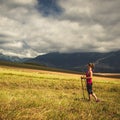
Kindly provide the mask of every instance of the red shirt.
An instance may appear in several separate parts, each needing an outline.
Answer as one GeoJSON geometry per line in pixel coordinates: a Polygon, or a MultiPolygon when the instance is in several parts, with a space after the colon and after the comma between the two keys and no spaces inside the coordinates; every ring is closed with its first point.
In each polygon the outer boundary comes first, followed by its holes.
{"type": "MultiPolygon", "coordinates": [[[[86,78],[87,84],[92,84],[92,78],[88,78],[87,80],[86,78]]],[[[90,72],[88,70],[86,73],[86,77],[90,77],[90,72]]]]}

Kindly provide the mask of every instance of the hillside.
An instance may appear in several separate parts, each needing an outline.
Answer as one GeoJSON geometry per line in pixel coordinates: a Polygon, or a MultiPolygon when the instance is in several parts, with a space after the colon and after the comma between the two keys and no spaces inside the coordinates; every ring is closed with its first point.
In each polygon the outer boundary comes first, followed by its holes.
{"type": "Polygon", "coordinates": [[[33,63],[23,63],[15,62],[1,61],[0,59],[0,66],[7,67],[17,68],[26,69],[39,70],[50,71],[59,72],[70,73],[81,74],[79,72],[75,71],[68,70],[57,68],[52,67],[48,67],[44,65],[33,63]]]}
{"type": "Polygon", "coordinates": [[[1,53],[0,54],[0,61],[4,61],[13,62],[21,62],[21,63],[27,60],[29,59],[27,58],[20,58],[16,56],[11,56],[5,55],[1,53]]]}
{"type": "Polygon", "coordinates": [[[120,73],[120,51],[116,51],[118,52],[113,52],[109,53],[104,57],[101,58],[96,61],[95,60],[96,68],[96,72],[99,71],[97,72],[101,71],[106,72],[112,71],[110,72],[116,72],[120,73]]]}
{"type": "Polygon", "coordinates": [[[120,51],[116,51],[118,52],[101,53],[92,52],[82,53],[51,53],[45,55],[39,56],[35,57],[37,58],[30,59],[27,61],[26,62],[41,64],[51,67],[53,67],[65,69],[78,71],[82,72],[86,70],[86,67],[85,67],[87,63],[91,62],[95,63],[95,72],[118,72],[119,74],[120,70],[120,63],[119,65],[120,57],[120,51]]]}
{"type": "Polygon", "coordinates": [[[0,61],[7,61],[15,63],[25,63],[33,65],[33,64],[37,66],[44,66],[52,68],[64,69],[69,70],[81,72],[85,72],[86,70],[86,64],[90,62],[93,62],[95,64],[95,68],[94,71],[97,72],[101,72],[116,73],[120,73],[120,63],[119,65],[120,57],[120,51],[115,51],[117,52],[101,53],[93,52],[69,53],[57,53],[59,52],[50,53],[43,55],[38,56],[34,58],[21,58],[14,56],[8,56],[1,54],[0,55],[0,61]]]}

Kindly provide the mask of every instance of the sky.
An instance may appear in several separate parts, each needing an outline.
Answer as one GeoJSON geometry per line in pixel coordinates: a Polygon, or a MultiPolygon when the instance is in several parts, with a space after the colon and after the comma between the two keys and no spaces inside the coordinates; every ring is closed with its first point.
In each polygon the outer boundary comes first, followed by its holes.
{"type": "Polygon", "coordinates": [[[81,52],[106,52],[115,51],[120,49],[120,0],[0,0],[0,52],[6,55],[22,57],[33,57],[47,53],[54,52],[66,53],[81,52]]]}

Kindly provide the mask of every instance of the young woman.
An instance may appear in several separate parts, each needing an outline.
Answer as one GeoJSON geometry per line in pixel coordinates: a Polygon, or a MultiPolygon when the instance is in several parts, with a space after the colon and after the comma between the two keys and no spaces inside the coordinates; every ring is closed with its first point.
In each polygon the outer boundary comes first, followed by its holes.
{"type": "Polygon", "coordinates": [[[88,71],[86,73],[86,77],[84,76],[81,77],[81,79],[85,79],[86,80],[86,84],[87,90],[89,97],[89,101],[90,101],[92,96],[95,98],[96,102],[99,102],[99,100],[95,94],[94,92],[93,94],[92,87],[92,83],[93,71],[92,71],[94,68],[94,64],[93,63],[89,63],[88,66],[88,71]]]}

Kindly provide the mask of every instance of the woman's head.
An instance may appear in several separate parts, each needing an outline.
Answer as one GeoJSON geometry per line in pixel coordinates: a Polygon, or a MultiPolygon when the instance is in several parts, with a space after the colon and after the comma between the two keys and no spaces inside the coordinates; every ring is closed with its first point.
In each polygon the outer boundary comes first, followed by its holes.
{"type": "Polygon", "coordinates": [[[92,63],[88,63],[88,67],[94,69],[94,64],[92,63]]]}

